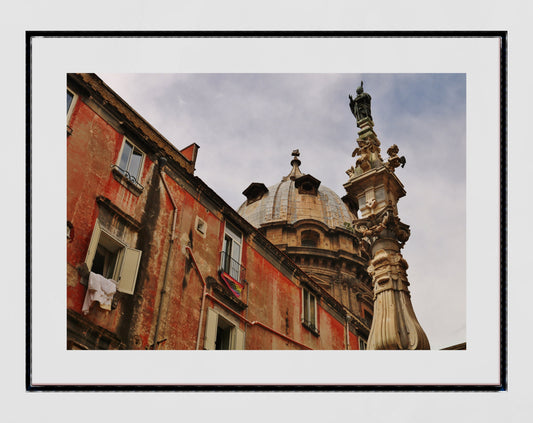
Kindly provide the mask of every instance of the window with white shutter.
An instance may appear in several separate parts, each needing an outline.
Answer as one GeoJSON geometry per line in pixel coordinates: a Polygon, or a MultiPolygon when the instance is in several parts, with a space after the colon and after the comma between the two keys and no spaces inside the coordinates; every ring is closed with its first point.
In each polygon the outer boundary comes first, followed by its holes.
{"type": "Polygon", "coordinates": [[[85,259],[85,263],[89,271],[100,274],[109,279],[114,280],[117,284],[117,291],[133,295],[142,252],[129,247],[123,242],[104,229],[98,220],[95,224],[85,259]]]}
{"type": "Polygon", "coordinates": [[[317,309],[317,300],[315,295],[306,288],[302,288],[302,324],[314,333],[318,335],[317,309]]]}

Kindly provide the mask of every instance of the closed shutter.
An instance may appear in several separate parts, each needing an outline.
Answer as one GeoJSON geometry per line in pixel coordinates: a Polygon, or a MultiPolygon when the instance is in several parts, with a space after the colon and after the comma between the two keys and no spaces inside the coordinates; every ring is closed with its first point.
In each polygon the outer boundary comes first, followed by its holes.
{"type": "Polygon", "coordinates": [[[134,292],[137,275],[140,261],[142,253],[142,251],[126,247],[124,249],[124,255],[121,268],[120,273],[118,280],[118,291],[128,294],[133,294],[134,292]]]}
{"type": "Polygon", "coordinates": [[[101,227],[98,220],[96,220],[91,239],[89,245],[85,260],[87,266],[89,271],[91,271],[92,266],[94,258],[98,245],[100,237],[101,231],[101,227]]]}
{"type": "Polygon", "coordinates": [[[238,328],[235,328],[235,338],[234,349],[237,350],[243,350],[245,349],[244,344],[244,331],[238,328]]]}
{"type": "Polygon", "coordinates": [[[218,314],[212,309],[207,309],[206,322],[205,334],[204,339],[204,349],[209,350],[215,350],[216,346],[215,345],[217,332],[218,320],[218,314]]]}

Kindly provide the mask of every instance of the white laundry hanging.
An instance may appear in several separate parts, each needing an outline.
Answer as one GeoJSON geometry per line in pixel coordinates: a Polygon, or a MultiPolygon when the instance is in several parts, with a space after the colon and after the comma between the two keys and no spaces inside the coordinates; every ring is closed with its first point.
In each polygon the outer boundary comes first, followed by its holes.
{"type": "Polygon", "coordinates": [[[110,279],[108,279],[97,273],[90,272],[86,294],[82,308],[82,313],[86,315],[89,313],[89,309],[93,302],[98,301],[101,308],[107,310],[111,310],[111,306],[114,294],[116,293],[117,287],[116,282],[110,279]]]}

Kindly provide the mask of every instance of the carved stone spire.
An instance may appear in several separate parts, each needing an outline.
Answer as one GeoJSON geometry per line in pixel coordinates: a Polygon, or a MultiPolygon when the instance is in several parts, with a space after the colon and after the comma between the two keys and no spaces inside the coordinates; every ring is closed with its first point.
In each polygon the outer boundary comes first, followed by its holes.
{"type": "Polygon", "coordinates": [[[397,205],[398,200],[406,194],[402,184],[394,172],[397,167],[406,163],[405,157],[398,157],[399,148],[395,145],[388,149],[389,159],[385,162],[381,157],[380,143],[373,129],[374,125],[370,113],[370,99],[368,94],[368,109],[362,107],[359,99],[363,94],[361,83],[356,99],[350,98],[350,104],[360,129],[357,140],[358,147],[354,150],[352,157],[358,156],[355,165],[346,172],[350,178],[344,185],[350,200],[358,205],[362,217],[353,222],[354,229],[371,247],[371,259],[368,269],[374,292],[374,311],[372,325],[367,345],[368,349],[430,349],[429,342],[415,315],[411,301],[406,270],[408,266],[400,252],[410,235],[409,226],[399,221],[397,205]]]}

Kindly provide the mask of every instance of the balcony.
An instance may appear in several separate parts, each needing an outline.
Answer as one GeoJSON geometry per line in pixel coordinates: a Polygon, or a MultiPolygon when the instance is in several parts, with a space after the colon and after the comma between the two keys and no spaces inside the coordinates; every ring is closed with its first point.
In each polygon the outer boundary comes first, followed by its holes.
{"type": "Polygon", "coordinates": [[[136,178],[127,171],[123,169],[116,165],[111,165],[112,172],[115,180],[120,183],[134,193],[134,195],[139,196],[143,192],[144,188],[137,180],[136,178]]]}
{"type": "Polygon", "coordinates": [[[244,281],[245,277],[245,267],[242,266],[239,261],[232,258],[228,252],[222,251],[221,253],[220,270],[230,275],[234,279],[238,282],[244,281]]]}

